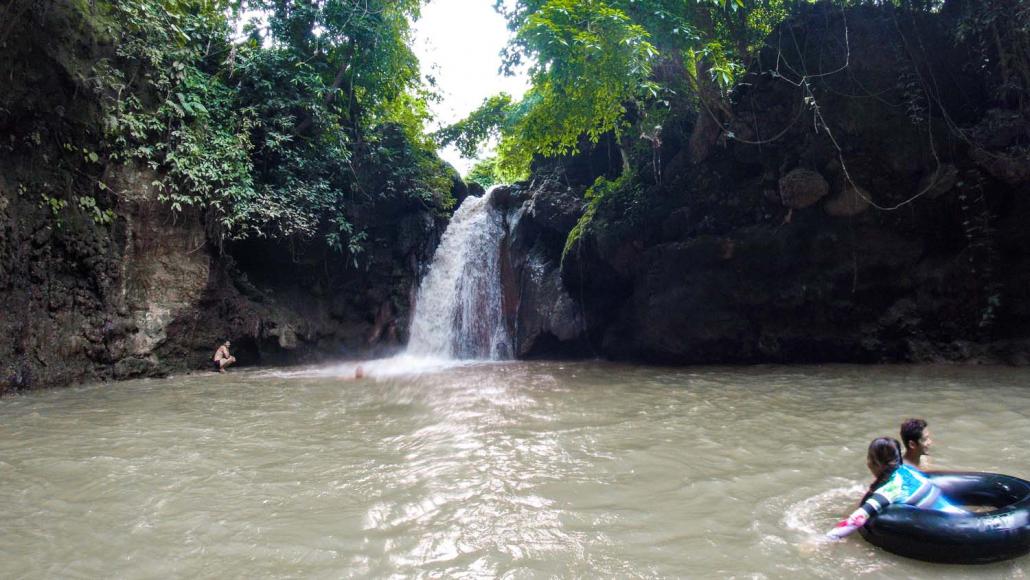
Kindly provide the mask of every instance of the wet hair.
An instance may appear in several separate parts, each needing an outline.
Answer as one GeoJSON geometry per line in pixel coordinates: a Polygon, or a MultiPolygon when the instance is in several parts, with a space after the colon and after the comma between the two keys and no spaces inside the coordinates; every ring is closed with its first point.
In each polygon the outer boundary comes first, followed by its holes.
{"type": "Polygon", "coordinates": [[[870,465],[882,467],[881,473],[871,485],[861,501],[863,503],[885,482],[886,482],[901,465],[903,456],[901,444],[897,439],[886,437],[881,437],[873,440],[870,444],[868,449],[867,458],[870,465]]]}
{"type": "Polygon", "coordinates": [[[923,431],[928,425],[925,420],[916,418],[910,418],[903,422],[900,429],[900,434],[904,449],[908,449],[909,442],[919,442],[923,435],[923,431]]]}

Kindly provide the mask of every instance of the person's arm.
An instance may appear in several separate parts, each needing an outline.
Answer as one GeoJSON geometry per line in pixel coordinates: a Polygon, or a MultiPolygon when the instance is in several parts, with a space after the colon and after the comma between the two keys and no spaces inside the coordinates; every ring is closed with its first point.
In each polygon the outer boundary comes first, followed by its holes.
{"type": "Polygon", "coordinates": [[[874,494],[847,518],[836,525],[831,531],[826,534],[830,539],[841,539],[853,533],[863,526],[872,516],[878,513],[882,508],[879,502],[874,494]]]}
{"type": "Polygon", "coordinates": [[[891,503],[898,500],[902,492],[900,478],[896,475],[890,478],[888,482],[879,488],[846,519],[838,523],[826,536],[832,539],[841,539],[853,533],[867,523],[869,519],[879,513],[891,503]]]}

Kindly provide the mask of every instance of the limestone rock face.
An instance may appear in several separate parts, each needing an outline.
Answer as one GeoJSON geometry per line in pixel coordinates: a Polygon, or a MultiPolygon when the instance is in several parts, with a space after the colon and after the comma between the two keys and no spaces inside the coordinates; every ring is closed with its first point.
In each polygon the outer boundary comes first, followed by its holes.
{"type": "Polygon", "coordinates": [[[356,269],[340,254],[323,254],[324,248],[299,248],[267,239],[220,244],[205,227],[205,216],[187,210],[173,214],[151,188],[156,176],[147,168],[117,167],[104,176],[117,193],[114,223],[104,226],[68,213],[58,228],[53,214],[34,199],[13,195],[0,183],[0,344],[0,392],[81,382],[164,375],[170,372],[206,370],[216,345],[229,338],[240,366],[316,362],[321,360],[386,355],[401,347],[419,271],[431,256],[444,225],[430,210],[402,209],[374,221],[390,226],[369,233],[374,258],[366,268],[356,269]]]}
{"type": "Polygon", "coordinates": [[[801,209],[811,206],[829,193],[829,185],[821,174],[812,170],[801,168],[797,168],[784,175],[779,181],[779,191],[781,201],[786,208],[801,209]]]}
{"type": "Polygon", "coordinates": [[[143,201],[127,207],[125,213],[128,243],[123,261],[126,305],[138,330],[131,338],[131,352],[133,356],[146,357],[167,338],[166,328],[176,317],[199,301],[209,281],[211,259],[207,252],[202,251],[206,243],[206,235],[198,216],[194,214],[179,217],[178,223],[172,222],[170,213],[156,202],[143,201]]]}
{"type": "Polygon", "coordinates": [[[277,334],[279,347],[285,350],[293,350],[297,348],[298,344],[297,335],[293,327],[288,324],[284,324],[276,330],[278,330],[277,334]]]}

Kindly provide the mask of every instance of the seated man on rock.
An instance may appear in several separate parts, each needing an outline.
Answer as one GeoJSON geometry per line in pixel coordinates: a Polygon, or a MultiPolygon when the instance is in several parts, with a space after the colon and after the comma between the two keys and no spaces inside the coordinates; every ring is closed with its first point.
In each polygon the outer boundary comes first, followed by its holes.
{"type": "Polygon", "coordinates": [[[225,368],[235,363],[237,359],[229,353],[230,341],[227,339],[216,351],[212,360],[214,368],[217,372],[225,372],[225,368]]]}

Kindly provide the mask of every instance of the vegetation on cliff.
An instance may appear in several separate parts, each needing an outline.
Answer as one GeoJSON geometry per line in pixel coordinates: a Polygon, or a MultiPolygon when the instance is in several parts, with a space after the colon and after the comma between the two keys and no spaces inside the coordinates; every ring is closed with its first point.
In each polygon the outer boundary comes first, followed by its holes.
{"type": "Polygon", "coordinates": [[[464,187],[454,170],[439,160],[424,128],[430,95],[422,85],[418,63],[409,47],[410,27],[423,1],[327,2],[252,0],[13,0],[0,3],[0,306],[0,391],[206,368],[212,346],[229,336],[240,359],[249,363],[292,363],[395,348],[403,340],[419,270],[433,252],[444,217],[464,187]]]}
{"type": "MultiPolygon", "coordinates": [[[[595,146],[617,147],[623,164],[613,172],[632,174],[621,183],[642,194],[662,182],[668,142],[689,146],[695,162],[703,159],[716,139],[750,141],[734,129],[733,104],[745,71],[755,69],[798,87],[803,111],[819,131],[831,136],[820,101],[822,80],[834,73],[848,74],[846,59],[838,71],[787,70],[781,62],[755,62],[781,23],[817,4],[840,12],[868,5],[893,16],[897,28],[910,27],[915,31],[911,50],[918,50],[920,27],[926,26],[924,15],[945,23],[954,42],[977,55],[992,103],[1030,115],[1030,7],[1017,0],[835,0],[829,3],[792,0],[523,0],[496,3],[508,18],[515,36],[505,55],[508,67],[531,61],[532,88],[519,103],[503,95],[489,99],[464,121],[438,132],[437,138],[471,155],[489,137],[501,140],[493,172],[498,179],[527,175],[532,161],[588,155],[595,146]]],[[[950,114],[928,99],[934,80],[918,69],[899,67],[897,81],[915,123],[929,124],[950,114]]],[[[837,42],[848,45],[846,24],[837,42]]],[[[606,186],[601,189],[612,192],[621,190],[606,186]]],[[[777,34],[790,34],[789,26],[777,34]]],[[[781,135],[765,137],[767,143],[781,135]]]]}
{"type": "Polygon", "coordinates": [[[100,222],[110,221],[114,198],[123,193],[108,178],[114,165],[152,169],[152,185],[173,209],[200,208],[221,240],[257,236],[284,239],[323,238],[332,248],[360,253],[367,225],[359,217],[377,204],[414,204],[444,211],[451,207],[452,170],[438,159],[424,129],[430,95],[421,86],[419,64],[409,48],[409,28],[422,0],[312,3],[275,0],[171,0],[39,2],[35,0],[15,0],[5,7],[0,39],[4,60],[13,63],[7,89],[0,97],[0,129],[10,137],[0,144],[7,155],[45,162],[19,176],[22,194],[38,197],[59,218],[79,206],[100,222]],[[243,14],[263,14],[263,20],[237,31],[243,14]],[[37,94],[52,88],[57,95],[37,94]]]}

